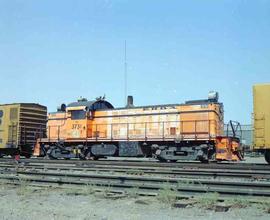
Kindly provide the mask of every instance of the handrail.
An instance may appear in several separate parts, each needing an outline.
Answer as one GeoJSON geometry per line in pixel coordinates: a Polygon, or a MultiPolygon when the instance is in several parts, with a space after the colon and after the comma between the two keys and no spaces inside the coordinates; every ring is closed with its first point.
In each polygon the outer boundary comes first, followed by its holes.
{"type": "MultiPolygon", "coordinates": [[[[112,141],[115,140],[131,140],[138,139],[147,141],[149,139],[153,139],[157,138],[163,140],[170,139],[174,138],[183,140],[188,139],[188,140],[192,139],[197,140],[202,139],[210,139],[216,136],[220,135],[221,129],[216,120],[187,120],[185,121],[171,121],[149,122],[143,122],[121,123],[108,123],[92,124],[92,129],[86,131],[86,136],[82,137],[81,139],[85,140],[89,138],[95,140],[95,141],[107,139],[112,141]]],[[[61,126],[57,126],[57,133],[54,132],[57,137],[51,137],[51,128],[52,127],[48,126],[48,139],[65,139],[67,137],[61,137],[61,126]]],[[[72,139],[72,137],[68,137],[67,139],[72,139]]],[[[75,139],[79,139],[76,137],[75,139]]]]}

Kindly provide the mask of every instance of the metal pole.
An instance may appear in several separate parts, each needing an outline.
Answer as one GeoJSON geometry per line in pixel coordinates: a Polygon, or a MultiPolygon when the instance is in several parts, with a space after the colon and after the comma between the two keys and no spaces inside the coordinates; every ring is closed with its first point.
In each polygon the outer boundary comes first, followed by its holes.
{"type": "Polygon", "coordinates": [[[48,138],[50,143],[50,126],[48,126],[48,135],[49,137],[48,138]]]}
{"type": "Polygon", "coordinates": [[[111,124],[111,140],[113,140],[113,124],[111,124]]]}
{"type": "Polygon", "coordinates": [[[129,140],[129,124],[127,122],[127,140],[129,140]]]}
{"type": "Polygon", "coordinates": [[[40,125],[39,138],[43,137],[42,136],[42,126],[40,125]]]}
{"type": "Polygon", "coordinates": [[[59,139],[60,133],[60,126],[58,126],[58,143],[59,141],[60,137],[59,139]]]}
{"type": "Polygon", "coordinates": [[[96,138],[96,142],[98,138],[97,129],[97,123],[96,126],[96,133],[95,131],[96,138]]]}
{"type": "Polygon", "coordinates": [[[197,121],[195,119],[195,140],[197,140],[197,121]]]}
{"type": "Polygon", "coordinates": [[[127,61],[126,46],[126,39],[125,41],[124,56],[124,97],[125,95],[124,100],[124,106],[127,105],[127,61]]]}
{"type": "Polygon", "coordinates": [[[182,120],[180,123],[180,128],[181,140],[185,139],[184,138],[183,133],[183,126],[184,122],[182,120]]]}
{"type": "Polygon", "coordinates": [[[145,123],[145,142],[147,139],[147,123],[145,123]]]}
{"type": "Polygon", "coordinates": [[[26,144],[26,125],[24,125],[24,144],[26,144]]]}
{"type": "Polygon", "coordinates": [[[165,138],[164,127],[164,122],[162,122],[163,126],[162,127],[162,132],[163,142],[165,138]]]}
{"type": "Polygon", "coordinates": [[[13,122],[11,125],[11,145],[13,148],[13,122]]]}
{"type": "Polygon", "coordinates": [[[209,120],[208,123],[208,129],[209,139],[209,141],[211,137],[210,130],[211,132],[210,128],[211,124],[211,120],[209,120]]]}

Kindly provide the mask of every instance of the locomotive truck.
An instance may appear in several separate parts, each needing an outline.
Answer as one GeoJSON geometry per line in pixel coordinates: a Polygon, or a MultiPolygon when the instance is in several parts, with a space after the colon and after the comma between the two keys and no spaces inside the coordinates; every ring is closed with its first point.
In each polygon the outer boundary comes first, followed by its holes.
{"type": "MultiPolygon", "coordinates": [[[[53,159],[63,158],[68,159],[77,157],[83,159],[96,159],[115,156],[126,157],[154,157],[162,161],[175,161],[183,159],[194,160],[199,160],[203,163],[213,159],[218,161],[229,160],[237,161],[242,159],[241,148],[239,138],[235,136],[235,131],[232,135],[224,134],[223,130],[224,120],[224,115],[223,104],[218,101],[218,92],[209,92],[208,99],[187,101],[182,104],[152,105],[144,106],[133,106],[133,96],[128,96],[127,106],[122,108],[114,108],[112,104],[100,97],[93,101],[82,98],[77,101],[67,105],[63,104],[59,107],[57,111],[48,114],[47,131],[47,136],[42,138],[38,138],[34,150],[34,155],[39,156],[47,156],[53,159]]],[[[234,131],[233,123],[229,122],[232,126],[234,131]]]]}

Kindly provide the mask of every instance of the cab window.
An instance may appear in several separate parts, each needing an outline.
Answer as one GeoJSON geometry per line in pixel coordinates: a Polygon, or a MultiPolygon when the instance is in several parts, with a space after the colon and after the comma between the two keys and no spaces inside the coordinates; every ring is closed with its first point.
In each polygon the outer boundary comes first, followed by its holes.
{"type": "Polygon", "coordinates": [[[71,119],[74,120],[85,119],[85,111],[83,110],[74,110],[72,111],[71,112],[71,119]]]}

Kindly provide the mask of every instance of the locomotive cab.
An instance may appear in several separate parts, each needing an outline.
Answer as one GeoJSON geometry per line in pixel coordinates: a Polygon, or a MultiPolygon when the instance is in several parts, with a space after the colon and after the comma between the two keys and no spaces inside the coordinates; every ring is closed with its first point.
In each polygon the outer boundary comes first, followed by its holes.
{"type": "Polygon", "coordinates": [[[83,106],[79,107],[68,107],[67,110],[67,128],[66,128],[68,132],[67,133],[67,139],[87,138],[87,120],[88,119],[87,114],[88,114],[87,107],[83,106]]]}

